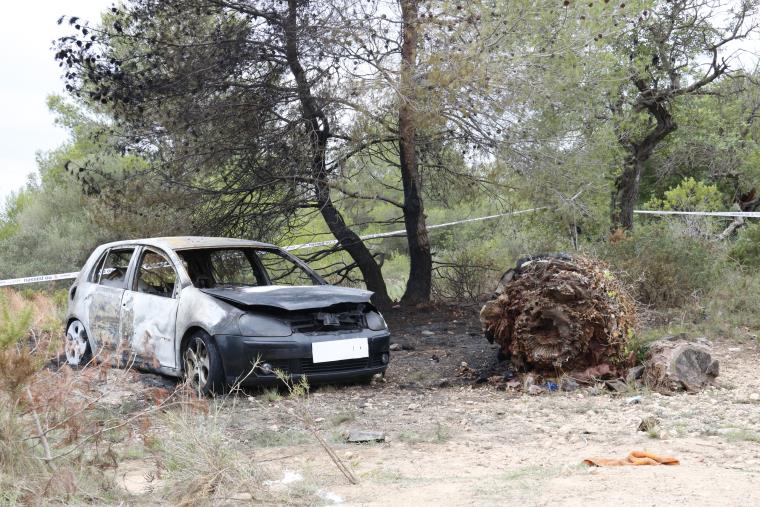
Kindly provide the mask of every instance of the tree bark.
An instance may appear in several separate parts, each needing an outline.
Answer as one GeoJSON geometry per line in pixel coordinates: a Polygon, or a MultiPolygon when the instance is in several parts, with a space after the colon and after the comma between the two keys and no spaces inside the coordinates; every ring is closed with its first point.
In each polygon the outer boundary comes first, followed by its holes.
{"type": "Polygon", "coordinates": [[[300,62],[298,43],[297,0],[288,0],[288,15],[283,21],[285,40],[286,59],[297,86],[297,91],[304,119],[310,132],[311,161],[310,170],[314,186],[316,201],[322,215],[328,227],[341,246],[348,252],[360,270],[367,288],[374,293],[372,300],[378,308],[389,308],[392,303],[379,265],[358,235],[348,227],[341,213],[335,206],[331,198],[326,165],[326,152],[331,133],[328,119],[312,92],[304,69],[300,62]]]}
{"type": "Polygon", "coordinates": [[[640,79],[635,79],[634,82],[640,92],[636,107],[647,110],[651,118],[655,120],[655,125],[641,141],[632,142],[623,137],[619,137],[619,141],[628,153],[625,160],[622,173],[615,179],[615,187],[612,193],[610,210],[611,214],[611,227],[613,231],[620,228],[627,230],[633,230],[633,212],[638,199],[641,176],[645,168],[645,164],[649,159],[657,145],[671,133],[677,129],[677,125],[667,107],[666,103],[655,98],[654,91],[650,88],[640,79]]]}
{"type": "Polygon", "coordinates": [[[628,230],[633,230],[633,213],[638,197],[640,179],[644,164],[636,159],[635,155],[629,155],[626,159],[624,164],[623,171],[615,180],[615,187],[612,193],[611,214],[612,229],[622,228],[628,230]]]}
{"type": "Polygon", "coordinates": [[[416,67],[418,40],[418,0],[399,0],[402,16],[402,36],[400,78],[399,137],[400,166],[404,195],[404,217],[410,260],[410,272],[405,292],[401,300],[403,304],[418,304],[430,301],[432,277],[432,259],[429,239],[426,226],[416,148],[416,137],[417,127],[414,110],[412,105],[414,96],[414,74],[416,67]]]}

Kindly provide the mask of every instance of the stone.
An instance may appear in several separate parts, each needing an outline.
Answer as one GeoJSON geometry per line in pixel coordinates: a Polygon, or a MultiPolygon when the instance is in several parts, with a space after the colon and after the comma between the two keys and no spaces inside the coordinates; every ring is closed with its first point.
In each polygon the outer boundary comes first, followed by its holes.
{"type": "Polygon", "coordinates": [[[631,383],[642,378],[645,369],[643,365],[639,365],[629,369],[626,376],[626,382],[631,383]]]}
{"type": "Polygon", "coordinates": [[[386,436],[384,432],[375,431],[357,430],[353,430],[348,433],[347,442],[355,443],[370,442],[382,442],[386,440],[386,436]]]}
{"type": "Polygon", "coordinates": [[[666,392],[681,391],[697,392],[711,384],[719,373],[719,364],[717,360],[713,359],[710,348],[703,343],[690,342],[683,339],[666,339],[654,342],[650,345],[644,365],[645,369],[643,379],[646,385],[652,389],[666,392]]]}
{"type": "Polygon", "coordinates": [[[390,351],[398,351],[402,350],[402,346],[398,343],[392,343],[389,348],[390,351]]]}
{"type": "Polygon", "coordinates": [[[638,431],[645,432],[653,431],[657,429],[660,425],[660,421],[657,417],[653,416],[644,417],[640,422],[638,426],[638,431]]]}
{"type": "Polygon", "coordinates": [[[605,381],[605,387],[612,391],[616,393],[623,393],[628,391],[628,385],[623,381],[619,379],[609,380],[605,381]]]}

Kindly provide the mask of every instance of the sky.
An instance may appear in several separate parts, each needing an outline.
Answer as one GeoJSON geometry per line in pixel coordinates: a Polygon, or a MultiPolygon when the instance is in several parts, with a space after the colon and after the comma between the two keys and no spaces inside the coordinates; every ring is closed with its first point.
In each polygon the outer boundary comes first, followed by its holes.
{"type": "Polygon", "coordinates": [[[0,211],[4,206],[7,196],[24,185],[30,173],[36,173],[36,152],[53,149],[66,141],[67,137],[65,130],[53,125],[54,117],[47,111],[46,98],[49,94],[63,93],[63,84],[59,67],[53,56],[52,41],[59,36],[68,34],[69,25],[59,26],[55,23],[62,14],[78,16],[84,19],[97,20],[100,12],[111,6],[112,0],[24,0],[3,3],[3,15],[0,19],[0,211]]]}

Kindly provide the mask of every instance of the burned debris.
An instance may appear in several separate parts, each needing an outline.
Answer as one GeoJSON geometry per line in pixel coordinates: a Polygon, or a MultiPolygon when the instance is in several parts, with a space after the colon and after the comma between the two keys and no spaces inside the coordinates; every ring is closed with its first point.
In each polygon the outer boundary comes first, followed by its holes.
{"type": "Polygon", "coordinates": [[[538,256],[524,259],[502,277],[494,298],[486,303],[481,311],[480,318],[486,338],[500,346],[500,355],[519,369],[552,374],[580,371],[605,365],[612,371],[622,371],[630,362],[625,351],[626,339],[635,326],[635,308],[623,285],[615,278],[604,263],[585,257],[560,254],[538,256]]]}

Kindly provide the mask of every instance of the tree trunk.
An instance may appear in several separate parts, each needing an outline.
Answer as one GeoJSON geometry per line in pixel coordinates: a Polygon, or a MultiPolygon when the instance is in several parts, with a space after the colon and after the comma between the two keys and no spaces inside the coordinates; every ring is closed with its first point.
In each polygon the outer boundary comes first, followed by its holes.
{"type": "Polygon", "coordinates": [[[421,179],[418,170],[416,147],[416,132],[417,128],[414,110],[412,106],[414,98],[414,73],[416,69],[418,38],[418,7],[417,0],[400,0],[402,16],[402,36],[400,76],[399,137],[400,166],[404,195],[404,217],[410,260],[410,272],[406,289],[401,301],[405,304],[418,304],[430,301],[432,273],[432,261],[430,245],[425,220],[424,209],[421,191],[421,179]]]}
{"type": "Polygon", "coordinates": [[[361,271],[367,289],[374,292],[372,300],[378,308],[389,308],[392,303],[387,291],[380,267],[359,236],[347,226],[340,212],[334,205],[331,199],[326,166],[326,156],[327,144],[331,135],[329,122],[321,107],[313,95],[304,70],[300,62],[298,48],[297,0],[288,0],[289,9],[287,17],[282,21],[286,45],[286,58],[295,81],[304,119],[310,131],[311,161],[310,171],[315,191],[315,197],[321,213],[328,227],[343,249],[347,251],[361,271]]]}
{"type": "Polygon", "coordinates": [[[633,212],[638,200],[640,180],[646,163],[659,143],[677,129],[677,125],[667,108],[667,104],[650,98],[653,93],[642,81],[636,80],[636,85],[640,91],[639,107],[648,111],[651,118],[655,120],[656,124],[640,142],[629,142],[624,136],[619,136],[620,144],[629,152],[624,163],[623,172],[616,178],[611,200],[611,227],[613,231],[619,228],[633,230],[633,212]]]}
{"type": "Polygon", "coordinates": [[[611,206],[611,221],[613,230],[619,228],[629,230],[633,230],[633,212],[638,199],[640,179],[644,163],[637,160],[635,154],[630,154],[626,159],[624,164],[623,171],[615,180],[615,187],[612,193],[611,206]]]}

